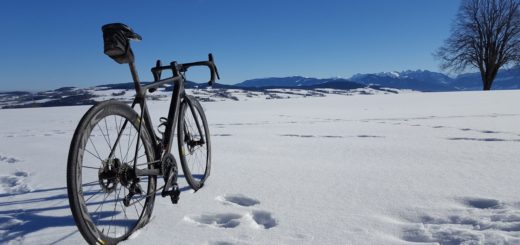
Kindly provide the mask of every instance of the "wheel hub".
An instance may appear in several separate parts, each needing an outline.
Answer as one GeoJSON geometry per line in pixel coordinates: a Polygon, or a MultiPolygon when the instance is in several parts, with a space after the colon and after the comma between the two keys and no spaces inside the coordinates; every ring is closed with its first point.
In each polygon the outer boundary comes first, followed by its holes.
{"type": "Polygon", "coordinates": [[[98,169],[99,184],[102,190],[107,193],[110,193],[116,189],[118,183],[117,172],[120,165],[120,163],[119,159],[113,159],[111,160],[107,160],[102,162],[102,166],[98,169]]]}
{"type": "Polygon", "coordinates": [[[197,147],[198,146],[202,146],[204,143],[203,139],[195,140],[190,136],[186,141],[187,147],[190,154],[194,154],[193,153],[197,147]]]}

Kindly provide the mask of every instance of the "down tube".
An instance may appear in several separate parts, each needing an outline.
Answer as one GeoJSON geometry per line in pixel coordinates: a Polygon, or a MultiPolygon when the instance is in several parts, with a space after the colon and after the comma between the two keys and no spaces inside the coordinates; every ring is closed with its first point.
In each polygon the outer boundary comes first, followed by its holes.
{"type": "Polygon", "coordinates": [[[140,106],[144,108],[143,113],[143,115],[141,115],[141,119],[144,119],[145,125],[145,130],[147,130],[152,138],[153,138],[153,143],[152,141],[154,152],[155,150],[155,158],[157,158],[153,160],[157,160],[161,159],[161,150],[158,145],[158,138],[154,130],[149,111],[147,104],[145,99],[143,99],[141,104],[140,102],[140,106]]]}

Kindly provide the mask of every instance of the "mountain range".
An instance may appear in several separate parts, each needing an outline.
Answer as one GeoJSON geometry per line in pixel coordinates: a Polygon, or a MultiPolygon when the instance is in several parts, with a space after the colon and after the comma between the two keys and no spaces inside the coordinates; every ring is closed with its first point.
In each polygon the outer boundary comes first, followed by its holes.
{"type": "MultiPolygon", "coordinates": [[[[451,77],[442,73],[427,71],[429,70],[420,70],[412,71],[411,70],[400,72],[391,72],[372,74],[357,74],[350,78],[350,80],[364,84],[376,84],[383,87],[388,87],[402,89],[404,88],[426,92],[453,91],[482,90],[482,80],[479,72],[461,74],[455,77],[451,77]]],[[[520,67],[512,67],[514,68],[500,70],[493,84],[492,89],[497,90],[520,89],[520,67]]]]}
{"type": "MultiPolygon", "coordinates": [[[[291,87],[299,88],[312,86],[316,87],[327,86],[334,84],[338,85],[347,82],[353,85],[356,83],[366,86],[370,85],[374,86],[401,89],[407,89],[425,92],[462,91],[473,90],[481,90],[482,88],[480,73],[467,73],[452,77],[442,73],[425,70],[409,70],[398,72],[387,72],[364,74],[357,74],[347,79],[339,78],[321,79],[300,77],[302,76],[254,79],[246,81],[233,85],[242,88],[291,87]]],[[[516,89],[520,89],[520,67],[513,67],[515,68],[501,70],[498,74],[493,85],[493,89],[499,90],[516,89]]]]}
{"type": "MultiPolygon", "coordinates": [[[[253,98],[275,99],[295,97],[326,96],[326,94],[350,94],[397,93],[407,90],[426,92],[435,92],[481,90],[481,81],[479,73],[466,73],[453,77],[441,73],[424,70],[409,71],[364,74],[357,74],[347,79],[343,78],[333,78],[323,79],[298,76],[251,79],[232,85],[214,84],[210,89],[206,83],[200,84],[188,81],[185,85],[186,89],[190,90],[203,101],[228,100],[235,100],[253,98]]],[[[93,104],[99,101],[109,99],[116,99],[124,101],[130,101],[134,93],[133,83],[119,83],[102,85],[89,88],[64,87],[58,89],[34,93],[21,91],[7,92],[0,92],[0,108],[41,107],[93,104]]],[[[492,88],[498,90],[515,89],[520,89],[520,67],[513,67],[499,72],[492,88]]],[[[148,96],[158,101],[171,95],[172,86],[166,86],[148,96]]]]}

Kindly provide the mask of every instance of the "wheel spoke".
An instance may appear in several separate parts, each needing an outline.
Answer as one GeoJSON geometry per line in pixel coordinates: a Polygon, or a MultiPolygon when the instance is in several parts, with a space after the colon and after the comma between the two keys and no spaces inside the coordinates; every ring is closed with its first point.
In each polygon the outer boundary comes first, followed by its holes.
{"type": "Polygon", "coordinates": [[[102,129],[99,125],[100,124],[96,124],[96,125],[101,133],[104,139],[107,144],[109,149],[111,148],[111,147],[102,129]]]}
{"type": "Polygon", "coordinates": [[[108,139],[109,147],[110,150],[112,150],[112,145],[109,131],[107,123],[106,118],[103,119],[104,122],[107,135],[108,139]]]}
{"type": "MultiPolygon", "coordinates": [[[[122,135],[123,136],[121,120],[119,125],[117,122],[117,119],[114,115],[114,121],[116,125],[118,136],[119,138],[120,136],[119,140],[118,145],[117,143],[119,150],[120,156],[122,159],[122,155],[121,142],[120,144],[121,140],[122,135]]],[[[122,121],[122,118],[121,119],[122,121]]]]}
{"type": "Polygon", "coordinates": [[[96,148],[94,143],[93,143],[91,138],[89,136],[89,141],[93,147],[95,152],[96,152],[96,155],[95,155],[86,149],[84,150],[86,151],[100,160],[103,161],[98,151],[97,152],[97,148],[96,148]]]}
{"type": "Polygon", "coordinates": [[[131,148],[132,148],[133,142],[134,142],[136,137],[138,133],[136,131],[136,135],[135,133],[134,135],[131,142],[129,142],[129,145],[124,158],[123,161],[124,162],[126,162],[126,160],[128,156],[128,154],[131,148]]]}

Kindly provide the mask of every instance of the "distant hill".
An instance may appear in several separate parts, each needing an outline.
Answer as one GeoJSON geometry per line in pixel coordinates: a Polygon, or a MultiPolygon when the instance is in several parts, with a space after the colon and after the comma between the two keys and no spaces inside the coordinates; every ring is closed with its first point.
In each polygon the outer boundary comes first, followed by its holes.
{"type": "MultiPolygon", "coordinates": [[[[188,93],[203,101],[239,100],[258,99],[280,99],[310,97],[321,97],[331,94],[341,95],[389,93],[399,93],[399,90],[380,89],[378,86],[367,86],[362,84],[340,79],[313,79],[321,81],[320,83],[295,87],[291,84],[283,86],[274,86],[276,85],[257,87],[241,87],[234,85],[215,84],[210,88],[207,83],[202,83],[186,82],[185,87],[188,93]]],[[[87,88],[65,87],[47,91],[34,93],[26,92],[0,92],[0,108],[4,109],[11,108],[46,107],[81,105],[91,105],[101,101],[113,99],[129,103],[132,102],[135,92],[133,83],[120,83],[116,84],[108,84],[87,88]]],[[[151,93],[147,93],[147,97],[151,100],[168,100],[172,93],[173,85],[166,85],[151,93]]]]}
{"type": "Polygon", "coordinates": [[[249,88],[272,87],[294,87],[311,86],[325,83],[330,82],[335,79],[327,79],[307,78],[299,76],[293,76],[291,77],[279,77],[263,78],[247,80],[241,83],[235,84],[235,86],[249,88]]]}
{"type": "Polygon", "coordinates": [[[321,79],[315,78],[306,78],[298,76],[291,77],[267,78],[254,79],[245,81],[241,83],[235,84],[234,86],[239,88],[248,90],[261,89],[269,89],[284,88],[288,89],[292,88],[305,89],[328,88],[337,89],[354,89],[358,88],[367,87],[367,85],[340,78],[321,79]]]}

